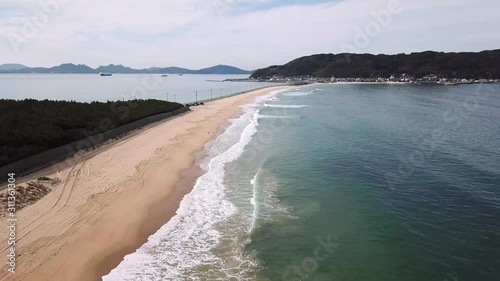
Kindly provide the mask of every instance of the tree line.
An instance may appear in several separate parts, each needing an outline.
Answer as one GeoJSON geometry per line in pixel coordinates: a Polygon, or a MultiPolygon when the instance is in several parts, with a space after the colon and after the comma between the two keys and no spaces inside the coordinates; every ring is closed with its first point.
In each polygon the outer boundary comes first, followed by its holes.
{"type": "Polygon", "coordinates": [[[8,100],[2,99],[0,103],[0,167],[42,152],[83,139],[147,117],[176,110],[183,107],[181,104],[157,100],[136,100],[124,102],[100,102],[84,103],[72,101],[59,101],[27,99],[23,100],[8,100]]]}

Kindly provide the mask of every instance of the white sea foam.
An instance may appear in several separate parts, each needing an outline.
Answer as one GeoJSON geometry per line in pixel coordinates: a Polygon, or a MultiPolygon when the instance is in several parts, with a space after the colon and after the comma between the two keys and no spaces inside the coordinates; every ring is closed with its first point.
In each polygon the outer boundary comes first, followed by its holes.
{"type": "Polygon", "coordinates": [[[302,116],[298,115],[288,115],[284,116],[268,115],[259,114],[258,117],[260,119],[295,119],[302,118],[302,116]]]}
{"type": "Polygon", "coordinates": [[[203,265],[208,265],[225,270],[225,265],[222,259],[216,256],[211,250],[218,245],[221,235],[215,225],[231,217],[235,212],[235,206],[225,197],[225,187],[223,183],[226,164],[239,158],[257,130],[258,122],[258,106],[271,97],[282,91],[274,91],[268,95],[257,99],[254,103],[244,106],[244,114],[233,120],[225,132],[218,137],[212,144],[206,146],[208,157],[199,165],[207,172],[198,179],[191,193],[184,197],[176,214],[172,219],[153,235],[149,237],[148,242],[139,248],[136,252],[125,257],[121,264],[108,275],[103,277],[103,281],[134,280],[184,280],[188,277],[195,280],[208,278],[199,274],[210,274],[202,271],[196,271],[196,267],[203,265]]]}
{"type": "Polygon", "coordinates": [[[284,96],[307,96],[312,94],[312,92],[289,92],[291,93],[286,93],[282,95],[284,96]]]}
{"type": "Polygon", "coordinates": [[[290,213],[290,208],[282,203],[277,197],[276,194],[281,185],[278,179],[268,170],[260,168],[252,181],[254,192],[255,203],[254,208],[252,226],[252,231],[258,227],[258,222],[269,223],[282,221],[284,219],[295,219],[290,213]]]}
{"type": "Polygon", "coordinates": [[[268,104],[264,104],[265,107],[274,108],[304,108],[308,106],[305,105],[284,105],[268,104]]]}
{"type": "Polygon", "coordinates": [[[251,226],[249,232],[250,233],[252,233],[255,227],[256,222],[258,217],[259,210],[258,209],[259,205],[258,204],[258,200],[257,196],[258,190],[258,180],[261,170],[259,169],[255,176],[251,181],[251,183],[253,187],[253,195],[251,201],[251,203],[254,209],[253,212],[251,226]]]}

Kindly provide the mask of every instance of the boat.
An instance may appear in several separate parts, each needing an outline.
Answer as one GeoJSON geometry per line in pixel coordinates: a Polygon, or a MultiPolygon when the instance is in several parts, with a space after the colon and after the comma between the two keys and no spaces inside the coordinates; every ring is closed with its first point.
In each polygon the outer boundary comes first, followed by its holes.
{"type": "Polygon", "coordinates": [[[177,74],[180,76],[183,76],[183,74],[181,73],[177,74]]]}
{"type": "Polygon", "coordinates": [[[457,83],[451,82],[444,82],[444,84],[442,85],[449,86],[457,86],[457,83]]]}
{"type": "Polygon", "coordinates": [[[166,74],[162,75],[160,76],[162,77],[168,77],[168,75],[166,74]]]}
{"type": "Polygon", "coordinates": [[[105,77],[109,76],[113,76],[112,75],[111,73],[102,73],[102,72],[98,74],[101,76],[107,76],[105,77]]]}

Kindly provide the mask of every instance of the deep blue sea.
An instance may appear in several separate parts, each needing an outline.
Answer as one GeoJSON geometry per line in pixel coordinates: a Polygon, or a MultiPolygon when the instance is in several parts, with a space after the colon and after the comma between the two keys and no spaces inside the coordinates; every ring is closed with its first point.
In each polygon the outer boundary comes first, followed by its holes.
{"type": "Polygon", "coordinates": [[[309,86],[272,94],[244,107],[244,113],[230,120],[225,131],[206,148],[208,156],[199,163],[206,173],[199,178],[194,189],[183,201],[177,215],[135,253],[129,256],[104,280],[255,280],[422,281],[499,281],[500,275],[500,84],[463,85],[454,87],[431,85],[348,85],[334,84],[309,86]]]}

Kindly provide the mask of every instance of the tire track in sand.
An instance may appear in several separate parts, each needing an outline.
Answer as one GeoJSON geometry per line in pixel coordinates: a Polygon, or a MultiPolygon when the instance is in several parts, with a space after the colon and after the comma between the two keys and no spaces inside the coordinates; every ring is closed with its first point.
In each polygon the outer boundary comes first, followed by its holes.
{"type": "Polygon", "coordinates": [[[71,197],[79,175],[81,174],[82,169],[87,161],[87,159],[81,163],[73,166],[68,175],[56,201],[52,206],[52,207],[43,213],[34,220],[34,223],[29,224],[24,228],[19,231],[21,232],[26,231],[17,240],[18,242],[28,235],[34,230],[51,218],[49,214],[55,210],[58,205],[63,201],[66,202],[60,208],[55,211],[56,213],[61,211],[65,206],[67,206],[71,197]],[[62,198],[66,195],[65,199],[62,198]],[[75,170],[76,166],[78,168],[75,170]],[[68,186],[70,187],[68,191],[68,186]]]}

